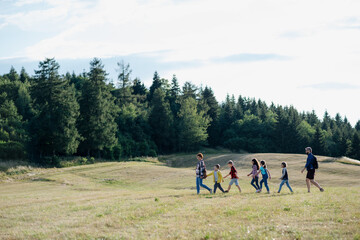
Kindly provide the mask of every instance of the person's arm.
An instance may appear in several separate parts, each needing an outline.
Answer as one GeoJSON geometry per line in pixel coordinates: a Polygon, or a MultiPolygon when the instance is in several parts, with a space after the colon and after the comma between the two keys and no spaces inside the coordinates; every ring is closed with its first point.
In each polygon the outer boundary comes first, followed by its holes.
{"type": "Polygon", "coordinates": [[[280,179],[283,180],[283,179],[285,175],[285,168],[283,168],[282,171],[282,175],[280,179]]]}
{"type": "Polygon", "coordinates": [[[271,179],[271,177],[270,173],[268,169],[266,169],[267,172],[269,176],[269,179],[271,179]]]}
{"type": "Polygon", "coordinates": [[[309,160],[310,156],[308,156],[305,166],[302,170],[301,172],[302,174],[305,170],[306,169],[308,168],[310,163],[310,158],[309,160]]]}
{"type": "Polygon", "coordinates": [[[254,175],[257,176],[260,174],[261,170],[257,171],[258,172],[254,175]]]}
{"type": "Polygon", "coordinates": [[[210,172],[212,173],[207,174],[207,178],[208,177],[214,174],[214,172],[210,172]]]}
{"type": "Polygon", "coordinates": [[[253,171],[253,170],[247,175],[248,176],[252,175],[253,171]]]}
{"type": "Polygon", "coordinates": [[[230,174],[231,173],[227,174],[224,178],[224,179],[228,177],[230,174]]]}

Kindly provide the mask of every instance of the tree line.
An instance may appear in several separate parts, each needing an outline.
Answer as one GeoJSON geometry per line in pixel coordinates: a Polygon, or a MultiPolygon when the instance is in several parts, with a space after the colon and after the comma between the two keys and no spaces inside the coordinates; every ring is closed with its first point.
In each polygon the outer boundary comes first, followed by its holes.
{"type": "Polygon", "coordinates": [[[228,95],[224,101],[219,103],[210,87],[198,87],[188,81],[181,87],[175,74],[170,81],[163,78],[155,71],[151,87],[147,88],[139,78],[132,79],[130,65],[123,62],[118,63],[118,78],[117,85],[110,81],[100,59],[94,58],[90,63],[89,71],[78,74],[73,73],[59,74],[60,65],[53,59],[46,59],[40,62],[34,75],[30,76],[23,67],[19,74],[12,66],[8,74],[0,75],[0,159],[23,159],[28,158],[34,161],[50,161],[51,157],[75,155],[99,157],[116,160],[127,157],[142,156],[155,156],[159,154],[197,150],[202,146],[213,147],[225,147],[233,151],[264,152],[303,153],[304,146],[313,146],[316,155],[347,156],[360,159],[360,121],[353,127],[346,118],[338,114],[333,118],[326,112],[321,120],[314,112],[300,112],[292,106],[268,105],[263,101],[241,96],[237,98],[228,95]]]}

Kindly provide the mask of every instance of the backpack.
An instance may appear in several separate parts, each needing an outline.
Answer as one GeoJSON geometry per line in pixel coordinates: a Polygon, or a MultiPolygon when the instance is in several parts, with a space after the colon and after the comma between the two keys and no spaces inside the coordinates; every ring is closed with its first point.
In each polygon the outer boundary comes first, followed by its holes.
{"type": "Polygon", "coordinates": [[[312,164],[314,168],[314,169],[318,169],[319,165],[318,167],[318,162],[316,157],[314,155],[313,157],[312,164]]]}

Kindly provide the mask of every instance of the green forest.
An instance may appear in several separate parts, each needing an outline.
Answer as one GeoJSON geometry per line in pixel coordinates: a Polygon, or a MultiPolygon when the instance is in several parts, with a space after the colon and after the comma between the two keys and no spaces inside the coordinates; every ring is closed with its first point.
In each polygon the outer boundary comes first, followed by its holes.
{"type": "Polygon", "coordinates": [[[132,71],[128,63],[118,62],[118,78],[115,85],[109,78],[100,59],[94,58],[90,63],[88,71],[80,74],[68,73],[62,76],[59,72],[60,64],[54,59],[46,59],[39,64],[33,75],[29,75],[23,67],[19,73],[12,66],[8,74],[0,75],[0,159],[27,159],[36,163],[50,164],[54,156],[92,156],[98,158],[115,160],[138,156],[156,156],[160,154],[195,151],[205,147],[222,147],[237,152],[303,153],[306,146],[312,146],[316,155],[345,156],[360,159],[360,121],[353,127],[346,118],[338,114],[333,118],[326,112],[321,119],[313,112],[300,112],[292,106],[268,105],[264,101],[246,97],[227,96],[225,100],[218,102],[211,87],[198,87],[188,81],[181,87],[175,74],[171,79],[164,79],[155,71],[152,84],[148,89],[139,78],[132,79],[132,71]]]}

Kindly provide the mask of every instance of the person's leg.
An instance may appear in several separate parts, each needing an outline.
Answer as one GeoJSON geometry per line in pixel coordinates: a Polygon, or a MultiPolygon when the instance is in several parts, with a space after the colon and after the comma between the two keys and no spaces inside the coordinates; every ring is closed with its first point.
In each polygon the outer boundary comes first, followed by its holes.
{"type": "Polygon", "coordinates": [[[255,181],[258,191],[260,189],[259,182],[259,177],[255,177],[255,181]]]}
{"type": "Polygon", "coordinates": [[[200,183],[199,179],[201,178],[197,177],[196,178],[196,184],[197,194],[201,193],[200,192],[200,183]]]}
{"type": "Polygon", "coordinates": [[[323,191],[323,188],[313,179],[311,179],[310,182],[317,187],[318,187],[320,191],[323,191]]]}
{"type": "Polygon", "coordinates": [[[229,192],[231,188],[232,183],[233,185],[233,180],[231,179],[229,183],[228,190],[227,188],[226,192],[229,192]]]}
{"type": "Polygon", "coordinates": [[[217,185],[221,192],[222,190],[223,194],[225,192],[220,183],[217,183],[217,185]]]}
{"type": "Polygon", "coordinates": [[[256,180],[254,179],[256,178],[252,178],[251,185],[257,190],[258,190],[257,186],[254,184],[256,180]]]}
{"type": "Polygon", "coordinates": [[[235,184],[241,194],[241,189],[239,185],[238,179],[236,179],[235,184]]]}
{"type": "Polygon", "coordinates": [[[200,179],[200,186],[206,189],[211,192],[211,189],[209,187],[204,184],[203,183],[203,179],[202,178],[198,178],[200,179]]]}
{"type": "Polygon", "coordinates": [[[278,193],[280,193],[283,185],[284,185],[284,181],[286,180],[282,180],[279,187],[278,193]]]}
{"type": "Polygon", "coordinates": [[[260,181],[260,190],[262,190],[262,186],[265,181],[264,178],[260,181]]]}
{"type": "Polygon", "coordinates": [[[287,186],[292,193],[293,191],[290,185],[288,180],[287,179],[286,184],[287,186]]]}
{"type": "Polygon", "coordinates": [[[218,183],[216,183],[215,182],[214,187],[213,193],[215,194],[218,186],[218,183]]]}
{"type": "Polygon", "coordinates": [[[269,192],[270,192],[268,185],[267,178],[266,178],[264,179],[263,179],[265,187],[266,187],[268,193],[269,192]]]}
{"type": "Polygon", "coordinates": [[[308,191],[310,194],[310,179],[306,178],[306,182],[308,191]]]}

